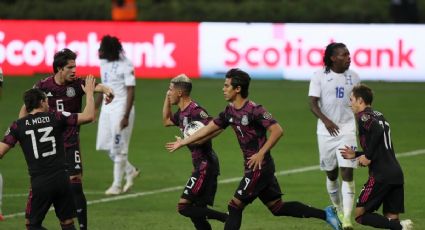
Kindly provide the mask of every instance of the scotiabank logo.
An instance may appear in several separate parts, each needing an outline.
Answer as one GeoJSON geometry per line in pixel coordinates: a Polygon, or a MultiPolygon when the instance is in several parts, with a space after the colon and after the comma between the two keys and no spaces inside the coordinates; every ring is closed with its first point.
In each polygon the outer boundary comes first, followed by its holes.
{"type": "Polygon", "coordinates": [[[3,20],[0,25],[0,63],[6,75],[30,75],[36,73],[51,73],[54,53],[64,48],[69,48],[77,53],[77,75],[84,75],[91,74],[99,76],[99,65],[98,50],[102,36],[108,34],[118,37],[121,41],[126,55],[134,64],[135,72],[138,77],[161,78],[168,78],[184,72],[191,77],[199,77],[198,56],[197,50],[198,42],[198,23],[159,23],[119,22],[65,21],[23,21],[3,20]],[[29,25],[33,29],[28,32],[29,25]]]}
{"type": "MultiPolygon", "coordinates": [[[[52,65],[54,53],[66,47],[78,53],[77,65],[82,66],[99,66],[99,61],[98,57],[99,39],[96,33],[92,32],[88,34],[86,41],[67,41],[67,36],[65,32],[60,32],[54,35],[47,35],[43,41],[31,40],[24,42],[18,39],[12,40],[8,44],[3,44],[6,35],[0,31],[0,62],[7,62],[14,66],[19,66],[24,64],[32,66],[36,66],[41,64],[52,65]]],[[[177,65],[173,57],[173,53],[177,45],[172,42],[166,42],[164,34],[159,33],[154,34],[151,42],[123,42],[123,46],[128,56],[133,62],[136,67],[144,66],[153,68],[173,68],[177,65]]]]}
{"type": "MultiPolygon", "coordinates": [[[[303,40],[300,38],[295,41],[285,41],[280,46],[259,44],[249,46],[241,44],[240,38],[236,37],[230,37],[225,42],[225,51],[226,53],[224,62],[227,67],[236,67],[243,64],[253,68],[258,68],[265,67],[269,68],[286,67],[318,67],[322,66],[322,59],[324,52],[323,43],[316,46],[307,46],[303,44],[303,40]]],[[[365,45],[362,47],[354,49],[350,49],[352,64],[358,68],[378,68],[382,67],[397,68],[406,68],[411,69],[415,68],[415,63],[413,57],[415,49],[406,45],[404,39],[397,39],[389,46],[371,46],[365,45]]]]}

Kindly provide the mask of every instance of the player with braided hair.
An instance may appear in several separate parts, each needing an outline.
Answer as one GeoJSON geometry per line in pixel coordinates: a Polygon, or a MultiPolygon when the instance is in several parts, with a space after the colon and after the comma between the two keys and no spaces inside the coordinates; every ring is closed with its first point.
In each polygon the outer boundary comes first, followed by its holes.
{"type": "Polygon", "coordinates": [[[330,43],[326,48],[323,59],[324,64],[324,68],[316,71],[311,79],[309,88],[310,108],[314,115],[318,118],[317,129],[317,136],[320,158],[320,166],[321,170],[326,172],[326,187],[332,202],[337,210],[342,223],[345,230],[352,229],[351,216],[354,200],[355,186],[353,178],[353,168],[357,168],[357,161],[354,159],[350,160],[344,159],[338,153],[338,148],[348,144],[353,149],[357,148],[356,129],[354,116],[349,106],[349,98],[351,90],[354,86],[359,84],[360,80],[357,73],[349,69],[351,60],[350,53],[345,44],[341,43],[330,43]],[[338,166],[340,170],[342,179],[341,189],[338,180],[338,166]]]}

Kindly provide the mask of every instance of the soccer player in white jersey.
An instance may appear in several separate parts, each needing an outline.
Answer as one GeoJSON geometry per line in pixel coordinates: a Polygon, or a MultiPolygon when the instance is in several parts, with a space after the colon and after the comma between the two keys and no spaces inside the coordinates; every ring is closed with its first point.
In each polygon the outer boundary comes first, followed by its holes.
{"type": "Polygon", "coordinates": [[[347,145],[354,149],[357,148],[356,127],[354,115],[349,106],[349,99],[352,88],[360,83],[358,75],[353,71],[348,69],[351,61],[349,51],[344,43],[330,43],[326,48],[325,53],[323,58],[324,68],[316,71],[311,79],[309,88],[310,108],[314,115],[318,118],[317,129],[317,137],[320,156],[320,167],[322,171],[326,171],[327,178],[326,185],[330,198],[335,208],[336,208],[344,230],[353,229],[351,221],[351,215],[353,208],[355,188],[355,184],[353,178],[353,169],[357,167],[358,162],[354,159],[350,160],[343,159],[338,150],[340,148],[347,145]],[[339,166],[342,178],[341,189],[338,180],[339,166]]]}
{"type": "MultiPolygon", "coordinates": [[[[134,180],[141,172],[131,164],[128,159],[128,150],[134,122],[135,113],[134,104],[135,78],[133,65],[124,55],[122,45],[116,37],[107,35],[102,38],[99,50],[100,64],[100,71],[102,83],[113,89],[115,97],[112,103],[102,105],[99,120],[96,147],[97,150],[105,150],[109,152],[109,156],[114,163],[113,170],[113,182],[110,188],[105,191],[105,195],[116,195],[127,192],[133,186],[134,180]],[[122,188],[122,182],[124,175],[126,182],[122,188]]],[[[98,97],[96,102],[97,108],[101,105],[102,98],[98,97]]]]}

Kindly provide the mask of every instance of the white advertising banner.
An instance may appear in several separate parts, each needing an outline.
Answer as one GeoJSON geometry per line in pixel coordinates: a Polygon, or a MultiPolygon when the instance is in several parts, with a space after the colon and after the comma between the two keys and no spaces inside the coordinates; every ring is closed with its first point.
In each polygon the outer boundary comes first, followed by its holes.
{"type": "Polygon", "coordinates": [[[351,54],[351,69],[359,73],[362,80],[405,81],[425,81],[425,25],[363,24],[302,24],[292,23],[284,24],[262,23],[201,23],[199,31],[199,65],[201,76],[212,77],[221,77],[229,68],[240,68],[246,71],[254,78],[305,80],[309,80],[313,72],[322,67],[322,57],[326,45],[332,42],[341,42],[346,44],[351,54]]]}

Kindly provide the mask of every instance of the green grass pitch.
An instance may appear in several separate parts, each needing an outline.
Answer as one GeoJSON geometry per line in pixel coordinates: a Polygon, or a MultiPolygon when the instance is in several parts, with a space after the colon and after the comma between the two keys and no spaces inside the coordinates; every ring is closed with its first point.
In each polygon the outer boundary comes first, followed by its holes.
{"type": "MultiPolygon", "coordinates": [[[[120,229],[131,230],[136,229],[173,230],[193,229],[190,220],[179,215],[176,211],[176,205],[183,187],[191,171],[191,163],[189,151],[184,148],[174,153],[168,153],[164,147],[165,143],[172,140],[180,133],[176,127],[167,128],[163,127],[161,114],[163,102],[169,80],[138,80],[136,88],[136,120],[130,148],[130,160],[141,169],[142,173],[131,192],[114,200],[110,199],[102,194],[112,181],[112,163],[105,153],[95,151],[95,144],[97,124],[93,123],[82,127],[81,138],[84,167],[84,187],[89,204],[88,209],[90,229],[120,229]]],[[[297,200],[316,207],[324,208],[330,203],[325,187],[325,175],[316,168],[310,169],[305,167],[318,166],[318,157],[315,132],[316,120],[308,108],[308,82],[253,80],[251,84],[250,99],[266,107],[281,124],[285,132],[284,136],[272,151],[277,171],[284,171],[278,178],[284,194],[283,200],[297,200]],[[305,169],[298,172],[285,173],[296,169],[305,169]]],[[[416,229],[425,229],[425,199],[422,193],[425,189],[423,182],[425,155],[425,83],[406,83],[366,82],[375,92],[374,108],[384,113],[391,126],[394,145],[405,174],[405,199],[406,213],[400,217],[412,219],[416,229]],[[419,154],[402,155],[414,151],[419,154]]],[[[0,223],[0,229],[24,229],[24,212],[29,183],[29,178],[21,150],[17,147],[6,155],[0,162],[0,170],[4,178],[3,213],[7,219],[0,223]]],[[[214,140],[214,148],[219,156],[221,167],[221,176],[214,208],[223,211],[227,211],[227,203],[232,196],[238,182],[237,178],[242,176],[242,157],[233,131],[229,129],[214,140]]],[[[274,217],[261,202],[257,200],[245,209],[241,229],[257,230],[264,229],[331,229],[324,222],[312,219],[299,219],[288,217],[274,217]]],[[[39,77],[26,77],[18,78],[6,77],[0,107],[0,132],[4,132],[9,124],[16,118],[22,102],[22,94],[24,90],[31,87],[39,77]]],[[[211,115],[216,116],[226,105],[221,91],[224,80],[201,79],[193,82],[193,98],[206,108],[211,115]]],[[[356,195],[367,178],[367,169],[361,168],[355,171],[356,195]]],[[[49,229],[60,229],[54,212],[49,212],[44,222],[44,226],[49,229]]],[[[210,220],[214,229],[222,229],[224,224],[210,220]]],[[[354,223],[355,229],[371,229],[354,223]]]]}

